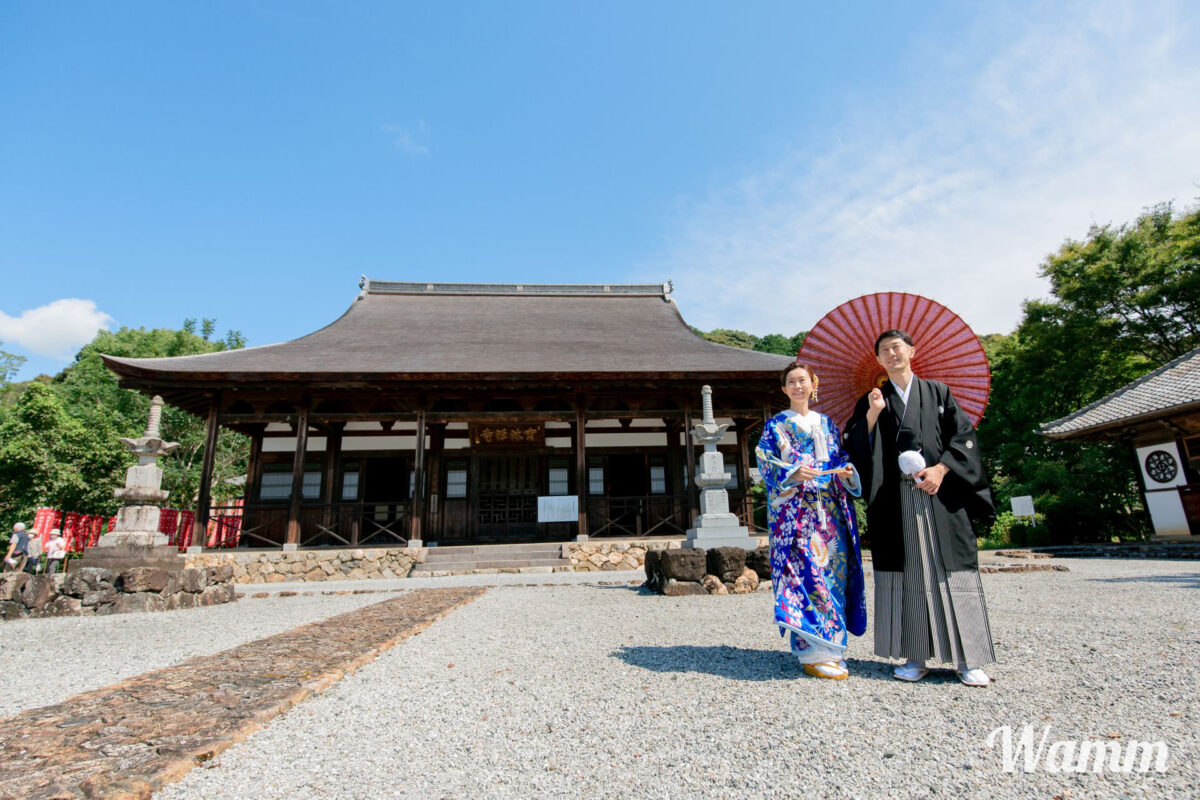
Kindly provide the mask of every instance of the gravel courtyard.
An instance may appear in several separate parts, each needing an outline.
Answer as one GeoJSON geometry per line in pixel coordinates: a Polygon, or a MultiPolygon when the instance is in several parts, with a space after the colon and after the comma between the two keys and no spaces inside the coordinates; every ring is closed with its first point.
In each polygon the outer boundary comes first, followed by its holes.
{"type": "MultiPolygon", "coordinates": [[[[500,586],[392,650],[158,794],[164,800],[189,798],[732,797],[1194,797],[1200,795],[1197,682],[1200,677],[1200,566],[1187,562],[1070,560],[1070,572],[983,575],[1000,664],[990,669],[996,683],[985,689],[964,688],[949,672],[936,672],[918,685],[901,684],[870,652],[871,631],[851,644],[849,681],[833,682],[804,677],[771,624],[771,595],[670,598],[640,594],[633,586],[500,586]],[[1170,752],[1166,771],[1075,773],[1005,771],[1001,749],[985,746],[989,733],[1006,724],[1018,739],[1026,724],[1049,741],[1162,741],[1170,752]]],[[[253,638],[255,615],[263,616],[264,634],[383,599],[390,595],[248,599],[217,609],[83,620],[33,620],[4,626],[0,663],[8,677],[31,668],[41,675],[85,672],[68,694],[253,638]]],[[[31,689],[6,698],[6,713],[58,700],[31,689]]]]}

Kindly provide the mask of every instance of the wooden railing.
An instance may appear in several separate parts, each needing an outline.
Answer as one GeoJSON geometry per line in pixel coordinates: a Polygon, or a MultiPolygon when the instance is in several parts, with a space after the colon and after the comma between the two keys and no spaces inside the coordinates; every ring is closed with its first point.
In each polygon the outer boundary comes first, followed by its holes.
{"type": "MultiPolygon", "coordinates": [[[[303,547],[402,546],[407,544],[410,504],[407,500],[387,503],[344,502],[329,504],[303,504],[301,508],[299,545],[303,547]]],[[[213,507],[212,518],[220,518],[240,512],[240,529],[235,537],[224,537],[225,547],[259,548],[280,547],[287,541],[289,510],[285,504],[246,504],[238,510],[233,507],[213,507]]]]}
{"type": "Polygon", "coordinates": [[[686,495],[646,495],[642,496],[608,497],[588,497],[587,504],[589,537],[606,537],[683,536],[690,525],[690,511],[689,500],[686,495]]]}

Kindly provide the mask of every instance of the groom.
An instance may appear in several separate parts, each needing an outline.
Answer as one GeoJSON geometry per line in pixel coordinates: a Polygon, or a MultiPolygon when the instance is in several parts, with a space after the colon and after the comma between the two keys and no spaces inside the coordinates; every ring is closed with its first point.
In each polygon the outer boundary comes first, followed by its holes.
{"type": "Polygon", "coordinates": [[[945,384],[913,375],[911,363],[917,349],[908,333],[895,329],[882,332],[875,342],[876,361],[887,371],[888,380],[859,399],[844,435],[849,456],[862,477],[875,575],[875,653],[886,658],[904,658],[907,662],[893,671],[897,680],[918,681],[928,674],[927,661],[954,664],[960,680],[968,686],[987,686],[991,681],[981,667],[996,660],[979,576],[975,537],[969,517],[991,517],[994,509],[973,426],[945,384]],[[909,477],[902,472],[897,457],[908,450],[923,456],[925,467],[909,477]]]}

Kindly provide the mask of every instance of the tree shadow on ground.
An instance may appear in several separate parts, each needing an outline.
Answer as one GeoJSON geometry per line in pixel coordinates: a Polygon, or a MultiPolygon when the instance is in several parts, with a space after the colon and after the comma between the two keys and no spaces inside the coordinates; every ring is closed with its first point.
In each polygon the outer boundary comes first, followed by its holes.
{"type": "Polygon", "coordinates": [[[1116,583],[1132,584],[1137,583],[1153,583],[1174,584],[1186,588],[1200,588],[1200,572],[1191,574],[1175,575],[1133,576],[1125,577],[1093,578],[1087,579],[1093,582],[1116,583]]]}
{"type": "MultiPolygon", "coordinates": [[[[763,650],[733,647],[728,645],[704,646],[689,645],[657,646],[623,646],[611,654],[633,666],[659,673],[703,673],[737,680],[754,681],[789,681],[803,676],[802,668],[788,650],[763,650]]],[[[852,678],[892,680],[892,665],[881,661],[848,659],[848,668],[852,678]]]]}

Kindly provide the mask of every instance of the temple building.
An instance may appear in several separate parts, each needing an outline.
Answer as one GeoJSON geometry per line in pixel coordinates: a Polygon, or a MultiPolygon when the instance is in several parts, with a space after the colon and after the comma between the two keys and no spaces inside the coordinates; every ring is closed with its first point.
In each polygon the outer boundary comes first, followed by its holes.
{"type": "Polygon", "coordinates": [[[1200,535],[1200,347],[1065,417],[1042,425],[1041,433],[1051,439],[1093,441],[1105,439],[1125,442],[1134,450],[1139,466],[1138,476],[1146,507],[1151,517],[1156,539],[1174,539],[1200,535]]]}
{"type": "Polygon", "coordinates": [[[719,447],[725,455],[732,506],[748,521],[750,456],[761,423],[783,405],[776,377],[789,358],[719,345],[697,336],[682,319],[668,285],[537,285],[405,283],[364,280],[357,298],[340,318],[318,331],[286,343],[184,357],[150,359],[104,358],[123,386],[154,395],[207,420],[208,437],[196,526],[205,531],[209,510],[213,444],[220,427],[240,432],[252,440],[239,544],[246,547],[318,547],[566,541],[586,536],[683,536],[697,511],[695,450],[687,433],[699,419],[700,389],[711,385],[718,418],[732,425],[719,447]]]}

